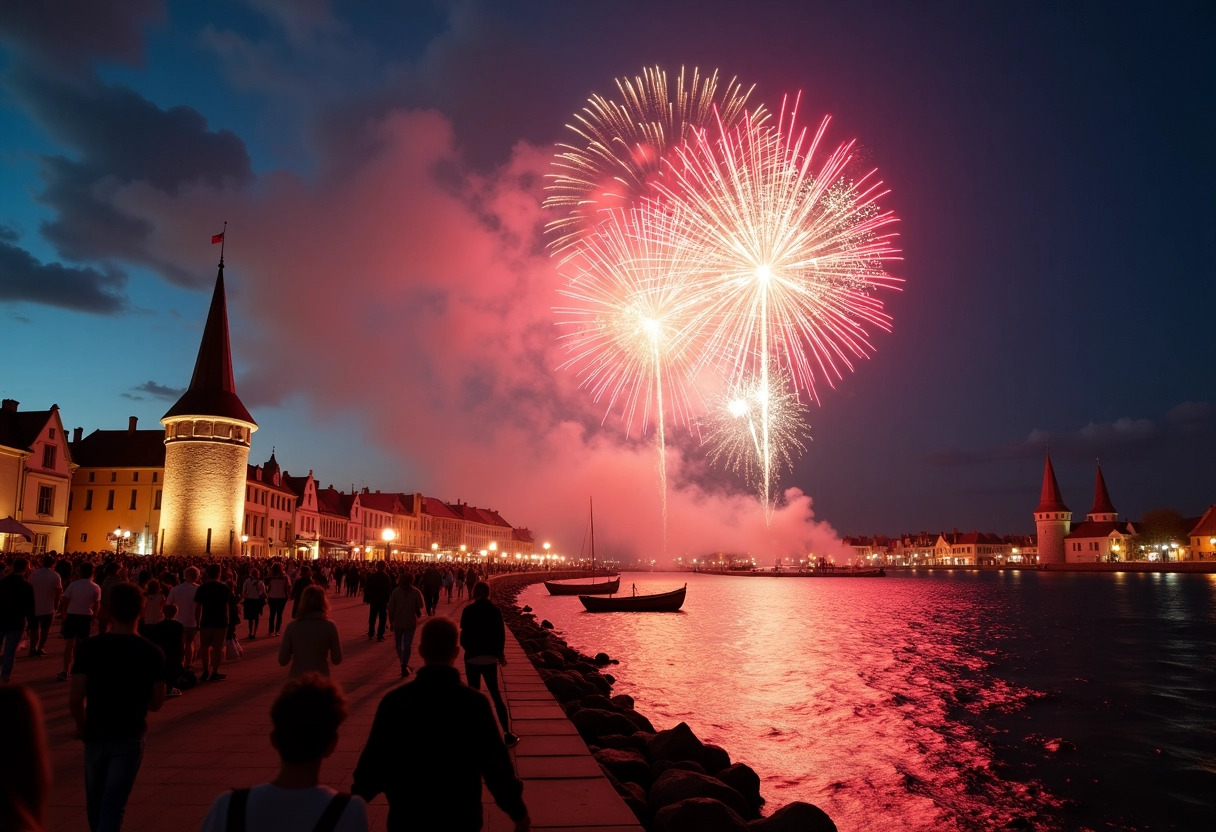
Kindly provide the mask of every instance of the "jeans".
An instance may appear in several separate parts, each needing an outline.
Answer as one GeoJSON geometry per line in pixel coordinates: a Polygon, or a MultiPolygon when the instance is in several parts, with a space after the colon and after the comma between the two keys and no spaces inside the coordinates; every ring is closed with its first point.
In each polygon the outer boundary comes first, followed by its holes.
{"type": "Polygon", "coordinates": [[[382,639],[385,633],[387,621],[387,604],[370,604],[368,623],[368,634],[369,638],[374,635],[378,638],[382,639]]]}
{"type": "Polygon", "coordinates": [[[489,695],[493,702],[503,732],[509,731],[509,718],[506,706],[498,687],[496,664],[475,664],[466,661],[466,676],[469,686],[477,690],[481,690],[480,679],[484,677],[489,695]]]}
{"type": "Polygon", "coordinates": [[[2,632],[3,646],[3,653],[0,662],[0,679],[8,680],[11,675],[19,644],[24,633],[24,629],[6,631],[2,632]]]}
{"type": "Polygon", "coordinates": [[[396,629],[394,632],[394,639],[397,654],[403,667],[407,666],[411,657],[412,649],[412,641],[415,633],[415,629],[396,629]]]}
{"type": "Polygon", "coordinates": [[[144,737],[107,741],[85,741],[84,748],[86,796],[88,821],[91,832],[120,832],[127,802],[134,785],[144,750],[144,737]]]}
{"type": "Polygon", "coordinates": [[[277,633],[281,631],[284,611],[288,598],[270,598],[267,600],[269,611],[268,631],[272,633],[277,633]]]}

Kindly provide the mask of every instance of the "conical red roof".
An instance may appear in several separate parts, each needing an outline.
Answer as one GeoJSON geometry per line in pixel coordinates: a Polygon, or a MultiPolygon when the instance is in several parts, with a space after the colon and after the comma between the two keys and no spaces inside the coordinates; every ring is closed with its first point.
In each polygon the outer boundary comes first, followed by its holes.
{"type": "Polygon", "coordinates": [[[1095,486],[1094,502],[1093,507],[1090,512],[1091,515],[1108,514],[1117,514],[1108,493],[1107,487],[1099,464],[1097,470],[1095,486]]]}
{"type": "Polygon", "coordinates": [[[236,394],[232,365],[223,274],[223,263],[221,262],[208,316],[189,388],[163,418],[194,415],[226,417],[257,425],[236,394]]]}
{"type": "Polygon", "coordinates": [[[1043,479],[1040,502],[1035,512],[1065,512],[1070,511],[1063,501],[1050,458],[1048,453],[1046,460],[1043,479]]]}

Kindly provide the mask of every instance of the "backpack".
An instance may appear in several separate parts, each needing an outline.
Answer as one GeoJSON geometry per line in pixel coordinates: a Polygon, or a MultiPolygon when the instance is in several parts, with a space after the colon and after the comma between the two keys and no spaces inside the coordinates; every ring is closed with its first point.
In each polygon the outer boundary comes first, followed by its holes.
{"type": "MultiPolygon", "coordinates": [[[[229,802],[226,823],[226,832],[246,832],[246,814],[250,789],[234,789],[229,802]]],[[[333,832],[351,798],[350,793],[338,792],[331,800],[313,828],[312,832],[333,832]]]]}

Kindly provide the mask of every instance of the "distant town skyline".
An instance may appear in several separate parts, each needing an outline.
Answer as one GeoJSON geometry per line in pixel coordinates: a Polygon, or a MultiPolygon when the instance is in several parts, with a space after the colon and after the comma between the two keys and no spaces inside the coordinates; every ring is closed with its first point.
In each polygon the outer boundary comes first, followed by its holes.
{"type": "Polygon", "coordinates": [[[742,19],[728,2],[589,8],[546,2],[453,4],[221,2],[206,5],[146,0],[123,4],[23,4],[0,19],[0,167],[0,352],[17,358],[0,379],[0,394],[32,410],[59,404],[65,428],[120,430],[132,414],[152,428],[188,384],[220,253],[209,241],[228,220],[227,277],[237,389],[260,426],[250,453],[340,487],[414,491],[489,507],[576,548],[594,495],[599,533],[620,549],[782,551],[850,535],[959,529],[1030,535],[1047,445],[1065,498],[1082,512],[1098,457],[1122,518],[1165,507],[1196,517],[1216,500],[1209,478],[1216,461],[1216,349],[1206,313],[1216,302],[1216,163],[1207,144],[1214,125],[1216,12],[1201,2],[1086,12],[1039,2],[1008,10],[946,3],[932,11],[891,3],[853,9],[758,3],[742,19]],[[614,78],[654,66],[697,66],[739,78],[768,107],[801,90],[807,123],[831,113],[833,140],[857,139],[899,212],[902,291],[884,296],[895,330],[810,410],[813,442],[781,485],[800,490],[767,527],[752,488],[711,468],[687,431],[672,436],[671,521],[663,536],[650,440],[631,437],[563,371],[553,323],[559,279],[541,244],[543,180],[566,125],[592,92],[612,93],[614,78]]]}

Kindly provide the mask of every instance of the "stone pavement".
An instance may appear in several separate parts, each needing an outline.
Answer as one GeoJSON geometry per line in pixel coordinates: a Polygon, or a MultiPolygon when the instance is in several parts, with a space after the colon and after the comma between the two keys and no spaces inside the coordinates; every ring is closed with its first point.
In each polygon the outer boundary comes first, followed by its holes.
{"type": "MultiPolygon", "coordinates": [[[[130,832],[159,832],[197,829],[213,799],[225,789],[253,785],[270,779],[277,772],[277,757],[269,741],[269,708],[288,672],[277,665],[278,638],[261,638],[244,644],[245,658],[222,666],[229,679],[218,683],[204,683],[180,697],[167,699],[161,711],[150,714],[145,757],[129,804],[124,829],[130,832]]],[[[512,751],[518,773],[525,783],[524,795],[535,829],[642,832],[634,816],[604,777],[599,766],[508,630],[507,666],[500,669],[502,687],[520,743],[512,751]]],[[[382,695],[402,682],[390,635],[383,644],[366,639],[367,608],[359,598],[331,597],[331,614],[342,635],[344,662],[332,669],[348,698],[349,716],[342,727],[337,749],[322,767],[322,782],[346,791],[382,695]]],[[[62,641],[53,636],[45,659],[19,659],[12,678],[30,686],[41,698],[54,768],[54,783],[48,807],[47,832],[87,830],[81,742],[72,739],[73,724],[67,705],[68,683],[53,681],[61,661],[62,641]]],[[[514,826],[483,789],[486,831],[509,832],[514,826]]],[[[384,830],[388,807],[382,795],[369,806],[373,830],[384,830]]],[[[457,619],[464,602],[441,603],[438,613],[457,619]]],[[[415,643],[412,666],[420,666],[415,643]]]]}

